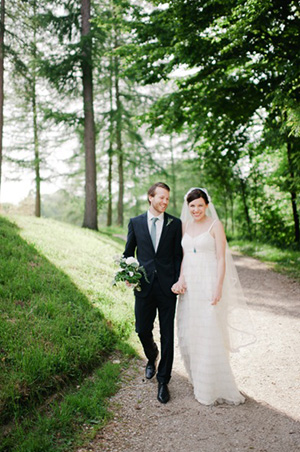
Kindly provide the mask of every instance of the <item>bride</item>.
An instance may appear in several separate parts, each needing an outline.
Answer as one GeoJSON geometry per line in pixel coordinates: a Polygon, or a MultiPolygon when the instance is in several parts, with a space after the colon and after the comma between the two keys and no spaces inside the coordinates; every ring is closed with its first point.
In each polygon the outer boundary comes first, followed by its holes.
{"type": "Polygon", "coordinates": [[[229,251],[223,227],[217,215],[206,190],[202,188],[192,188],[186,194],[181,217],[183,224],[183,235],[182,244],[184,253],[179,280],[172,287],[173,293],[180,294],[177,312],[177,324],[179,348],[186,370],[193,385],[196,399],[201,403],[207,405],[218,403],[228,403],[237,405],[243,403],[245,399],[236,386],[229,360],[229,351],[236,351],[242,346],[254,342],[246,304],[233,261],[229,251]]]}

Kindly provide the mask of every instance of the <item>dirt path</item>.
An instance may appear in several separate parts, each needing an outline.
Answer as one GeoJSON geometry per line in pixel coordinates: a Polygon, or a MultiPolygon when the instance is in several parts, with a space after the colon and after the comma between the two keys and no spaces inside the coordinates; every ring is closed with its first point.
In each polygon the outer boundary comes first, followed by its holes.
{"type": "Polygon", "coordinates": [[[247,257],[235,256],[235,260],[244,290],[248,299],[257,334],[257,343],[232,356],[232,366],[239,388],[247,397],[246,404],[236,407],[222,405],[210,407],[203,406],[194,399],[192,387],[187,378],[180,359],[177,346],[173,373],[170,385],[171,399],[168,404],[162,405],[156,400],[157,386],[155,379],[148,381],[144,379],[144,361],[140,360],[124,374],[121,389],[111,400],[111,409],[116,413],[113,420],[104,428],[87,448],[81,449],[77,452],[97,451],[106,452],[225,452],[242,451],[269,452],[292,452],[300,451],[300,380],[300,284],[272,271],[265,264],[247,257]]]}

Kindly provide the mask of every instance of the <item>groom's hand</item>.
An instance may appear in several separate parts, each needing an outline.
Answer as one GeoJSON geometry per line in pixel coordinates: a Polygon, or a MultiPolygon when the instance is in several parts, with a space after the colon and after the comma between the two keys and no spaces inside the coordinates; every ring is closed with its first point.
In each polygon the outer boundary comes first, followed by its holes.
{"type": "Polygon", "coordinates": [[[126,283],[127,287],[132,288],[134,285],[130,283],[127,281],[125,281],[125,285],[126,283]]]}

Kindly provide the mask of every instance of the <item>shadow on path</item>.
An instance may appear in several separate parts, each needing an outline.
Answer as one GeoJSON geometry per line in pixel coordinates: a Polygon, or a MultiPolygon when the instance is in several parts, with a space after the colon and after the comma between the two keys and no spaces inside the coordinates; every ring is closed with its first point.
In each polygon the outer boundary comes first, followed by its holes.
{"type": "Polygon", "coordinates": [[[300,441],[299,430],[300,425],[296,420],[276,410],[264,403],[260,403],[251,398],[247,398],[246,403],[237,407],[225,405],[207,407],[200,404],[194,399],[192,387],[185,377],[176,372],[173,375],[170,387],[172,399],[167,405],[161,405],[156,399],[157,386],[154,380],[149,382],[143,378],[143,366],[140,362],[137,376],[130,384],[125,386],[112,401],[114,410],[121,402],[122,406],[118,411],[114,419],[104,430],[100,432],[92,448],[80,449],[81,452],[85,452],[89,450],[107,452],[136,452],[152,451],[161,452],[226,452],[255,450],[261,452],[295,452],[299,450],[300,441]]]}

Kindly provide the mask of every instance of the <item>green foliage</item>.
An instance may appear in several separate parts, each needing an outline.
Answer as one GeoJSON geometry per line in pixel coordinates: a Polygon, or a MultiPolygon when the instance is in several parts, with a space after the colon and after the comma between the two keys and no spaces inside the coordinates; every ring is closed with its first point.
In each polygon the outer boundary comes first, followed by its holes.
{"type": "Polygon", "coordinates": [[[281,202],[276,202],[274,201],[269,204],[266,202],[259,212],[259,217],[256,224],[256,238],[266,243],[270,243],[278,246],[285,247],[292,247],[294,240],[294,230],[292,222],[289,224],[282,222],[282,207],[281,202]]]}
{"type": "Polygon", "coordinates": [[[41,405],[51,393],[62,390],[73,382],[80,382],[86,374],[103,363],[115,348],[125,349],[121,342],[129,338],[133,330],[133,314],[131,293],[123,287],[111,291],[111,282],[113,275],[112,263],[114,254],[122,252],[123,247],[116,242],[102,235],[52,221],[21,217],[16,217],[17,226],[0,217],[1,252],[0,267],[0,348],[1,352],[0,369],[0,417],[2,422],[7,422],[13,418],[18,422],[25,415],[41,405]]]}
{"type": "Polygon", "coordinates": [[[272,268],[281,273],[289,275],[290,277],[300,281],[300,252],[292,249],[285,249],[261,242],[256,241],[236,240],[232,240],[229,247],[233,250],[237,250],[249,256],[251,256],[268,263],[272,268]]]}
{"type": "Polygon", "coordinates": [[[80,197],[75,195],[69,191],[65,190],[59,190],[53,194],[45,195],[42,198],[42,216],[46,218],[50,218],[61,221],[66,222],[80,226],[82,222],[83,213],[84,205],[84,199],[80,197]]]}
{"type": "MultiPolygon", "coordinates": [[[[248,0],[223,2],[216,0],[211,1],[175,0],[162,7],[160,2],[153,2],[157,7],[137,25],[139,48],[128,57],[130,69],[137,71],[143,83],[155,83],[161,78],[167,78],[174,69],[182,69],[182,75],[177,78],[177,87],[160,98],[144,117],[154,128],[161,127],[167,132],[181,131],[187,126],[194,140],[193,149],[199,152],[199,171],[205,178],[207,186],[212,184],[212,191],[226,193],[227,200],[223,200],[226,223],[230,210],[243,212],[243,217],[239,224],[244,224],[243,234],[250,235],[259,231],[261,221],[265,221],[269,230],[268,239],[273,234],[280,243],[290,244],[290,222],[294,221],[294,241],[300,242],[298,205],[299,201],[299,165],[297,157],[299,146],[298,131],[299,61],[298,49],[299,35],[299,18],[295,1],[248,0]],[[268,191],[278,184],[268,187],[270,168],[259,178],[264,188],[257,197],[257,176],[260,171],[257,156],[264,153],[267,148],[275,154],[284,146],[288,159],[283,176],[285,180],[285,190],[289,192],[292,200],[287,217],[281,215],[275,204],[270,206],[268,191]],[[276,226],[281,218],[285,232],[278,236],[276,226]],[[260,203],[263,207],[266,199],[265,209],[270,208],[271,214],[267,215],[259,207],[260,203]]],[[[234,223],[233,212],[230,223],[234,223]]],[[[287,199],[283,191],[285,203],[287,199]]]]}

